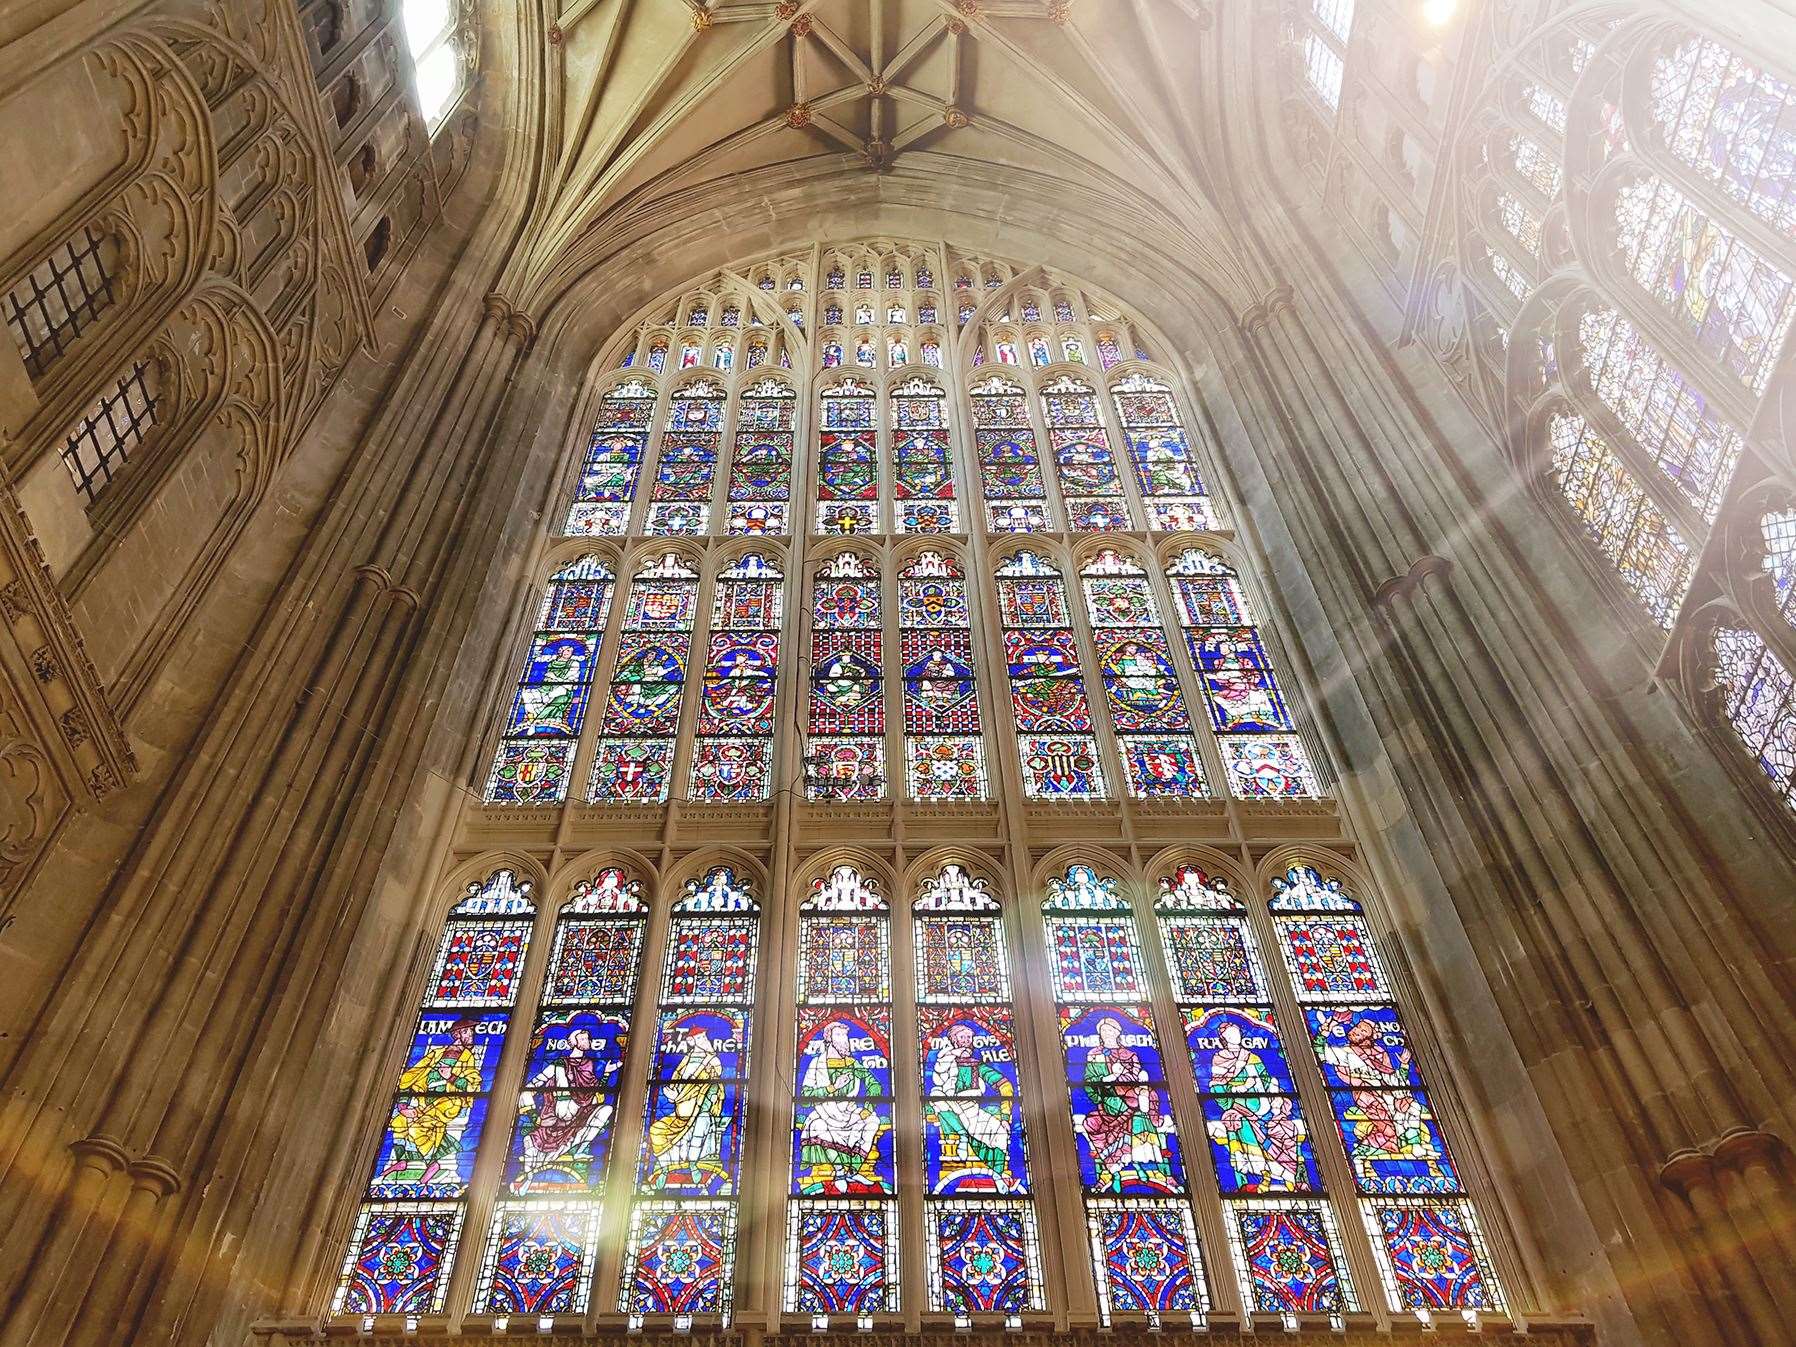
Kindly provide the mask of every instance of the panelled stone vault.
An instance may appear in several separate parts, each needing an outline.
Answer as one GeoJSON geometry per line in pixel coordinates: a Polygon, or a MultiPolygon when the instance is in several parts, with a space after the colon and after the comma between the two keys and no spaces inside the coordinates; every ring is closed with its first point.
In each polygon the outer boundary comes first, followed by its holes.
{"type": "Polygon", "coordinates": [[[0,14],[0,318],[0,1344],[582,1341],[1061,1343],[1127,1340],[1776,1344],[1796,1339],[1796,930],[1787,895],[1796,839],[1796,456],[1796,14],[1779,0],[1290,0],[1242,6],[1199,0],[60,0],[0,14]]]}

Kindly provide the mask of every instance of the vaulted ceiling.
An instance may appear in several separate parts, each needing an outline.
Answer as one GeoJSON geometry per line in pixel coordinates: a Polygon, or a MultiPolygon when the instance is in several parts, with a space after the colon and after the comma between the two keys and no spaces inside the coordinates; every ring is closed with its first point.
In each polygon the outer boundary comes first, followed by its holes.
{"type": "Polygon", "coordinates": [[[549,141],[535,222],[536,264],[543,267],[619,208],[658,201],[746,172],[807,160],[836,171],[874,174],[944,159],[1055,178],[1127,200],[1146,192],[1174,220],[1193,220],[1209,211],[1206,155],[1195,139],[1199,45],[1210,22],[1197,0],[715,0],[542,0],[548,7],[549,141]]]}

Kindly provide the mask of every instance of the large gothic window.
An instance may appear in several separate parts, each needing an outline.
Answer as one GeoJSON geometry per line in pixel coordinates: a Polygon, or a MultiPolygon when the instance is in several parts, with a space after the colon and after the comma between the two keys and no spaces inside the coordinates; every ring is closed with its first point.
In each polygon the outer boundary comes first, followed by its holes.
{"type": "MultiPolygon", "coordinates": [[[[1204,417],[1152,331],[1113,302],[1052,273],[886,240],[725,270],[649,305],[598,361],[543,555],[527,577],[454,872],[477,879],[450,909],[396,1061],[345,1232],[334,1311],[380,1332],[384,1316],[460,1318],[464,1332],[556,1332],[612,1314],[634,1329],[886,1332],[920,1317],[926,1329],[1166,1324],[1273,1315],[1294,1331],[1309,1319],[1501,1312],[1475,1156],[1448,1145],[1433,1074],[1425,1081],[1367,915],[1324,855],[1289,850],[1293,837],[1345,836],[1270,617],[1207,453],[1204,417]],[[1153,851],[1199,835],[1237,840],[1227,857],[1153,851]]],[[[1777,712],[1765,652],[1740,645],[1739,714],[1781,725],[1777,712]]],[[[1656,488],[1675,500],[1711,441],[1667,431],[1656,488]]],[[[1591,435],[1639,448],[1595,389],[1583,404],[1591,435]]],[[[1645,567],[1666,565],[1638,529],[1614,536],[1645,567]]]]}

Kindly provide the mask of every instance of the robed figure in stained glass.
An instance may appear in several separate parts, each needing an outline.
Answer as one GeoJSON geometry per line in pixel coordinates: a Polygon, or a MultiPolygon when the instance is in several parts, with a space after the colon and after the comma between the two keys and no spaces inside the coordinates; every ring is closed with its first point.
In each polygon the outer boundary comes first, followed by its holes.
{"type": "Polygon", "coordinates": [[[1096,1025],[1098,1042],[1087,1054],[1083,1079],[1093,1106],[1080,1122],[1098,1169],[1099,1187],[1121,1192],[1132,1183],[1173,1191],[1157,1091],[1150,1083],[1138,1053],[1124,1042],[1123,1027],[1118,1019],[1105,1015],[1096,1025]]]}
{"type": "Polygon", "coordinates": [[[807,1176],[802,1188],[807,1192],[838,1193],[884,1190],[875,1168],[875,1155],[882,1121],[877,1112],[862,1101],[882,1094],[881,1080],[856,1056],[850,1023],[840,1019],[829,1023],[809,1051],[800,1092],[806,1100],[820,1100],[806,1113],[799,1138],[800,1162],[807,1176]]]}
{"type": "Polygon", "coordinates": [[[690,1028],[679,1064],[661,1091],[665,1107],[648,1127],[647,1146],[651,1158],[649,1186],[666,1186],[666,1176],[676,1172],[689,1177],[682,1186],[689,1186],[701,1174],[722,1172],[721,1149],[724,1137],[723,1061],[704,1026],[690,1028]]]}
{"type": "Polygon", "coordinates": [[[925,1066],[925,1090],[932,1096],[929,1106],[939,1121],[942,1171],[961,1177],[970,1169],[987,1171],[1000,1191],[1013,1188],[1009,1155],[1016,1091],[1009,1077],[998,1067],[980,1059],[974,1026],[963,1021],[952,1024],[931,1048],[925,1066]]]}
{"type": "Polygon", "coordinates": [[[1248,1190],[1296,1188],[1307,1167],[1303,1161],[1301,1129],[1290,1099],[1273,1093],[1283,1087],[1258,1053],[1245,1045],[1240,1024],[1225,1019],[1217,1030],[1218,1046],[1210,1058],[1210,1079],[1199,1084],[1214,1095],[1228,1096],[1222,1103],[1221,1116],[1210,1123],[1211,1136],[1226,1149],[1233,1170],[1248,1190]]]}
{"type": "Polygon", "coordinates": [[[567,1047],[525,1080],[518,1121],[518,1176],[511,1181],[514,1191],[526,1191],[537,1176],[549,1172],[566,1173],[572,1168],[586,1166],[591,1144],[605,1133],[615,1107],[601,1095],[607,1076],[615,1074],[620,1064],[594,1045],[597,1018],[589,1014],[576,1015],[566,1031],[567,1047]]]}
{"type": "Polygon", "coordinates": [[[1342,1124],[1351,1130],[1351,1150],[1356,1161],[1433,1161],[1445,1159],[1415,1086],[1419,1084],[1407,1045],[1389,1045],[1378,1021],[1371,1015],[1340,1008],[1321,1021],[1314,1036],[1315,1050],[1328,1079],[1352,1088],[1352,1108],[1342,1112],[1342,1124]]]}

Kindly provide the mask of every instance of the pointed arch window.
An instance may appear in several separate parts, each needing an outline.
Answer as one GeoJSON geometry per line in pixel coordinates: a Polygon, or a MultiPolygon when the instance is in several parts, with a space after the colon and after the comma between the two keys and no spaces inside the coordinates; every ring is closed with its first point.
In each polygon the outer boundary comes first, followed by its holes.
{"type": "Polygon", "coordinates": [[[1081,582],[1110,715],[1130,794],[1140,798],[1198,798],[1209,793],[1192,723],[1146,569],[1108,548],[1081,569],[1081,582]]]}
{"type": "Polygon", "coordinates": [[[971,800],[987,798],[987,779],[966,580],[960,566],[940,552],[926,551],[899,571],[899,633],[908,791],[912,800],[971,800]]]}
{"type": "Polygon", "coordinates": [[[1278,1314],[1294,1329],[1293,1315],[1341,1315],[1359,1308],[1297,1089],[1274,1015],[1271,990],[1245,905],[1220,881],[1189,865],[1160,877],[1155,909],[1161,948],[1182,1022],[1222,1199],[1225,1231],[1244,1302],[1250,1313],[1278,1314]]]}
{"type": "Polygon", "coordinates": [[[1533,137],[1517,133],[1510,136],[1508,146],[1512,162],[1517,173],[1548,201],[1557,196],[1562,180],[1562,172],[1556,159],[1533,137]]]}
{"type": "Polygon", "coordinates": [[[1147,509],[1149,528],[1158,531],[1205,530],[1217,527],[1216,516],[1202,480],[1170,385],[1147,374],[1132,374],[1114,383],[1111,390],[1136,478],[1147,509]]]}
{"type": "Polygon", "coordinates": [[[584,1314],[590,1297],[622,1070],[630,1036],[647,916],[639,883],[615,866],[578,885],[556,919],[547,971],[530,1040],[511,1139],[474,1297],[475,1312],[497,1315],[584,1314]]]}
{"type": "Polygon", "coordinates": [[[1024,386],[1004,375],[995,375],[971,386],[976,458],[979,464],[989,531],[1001,533],[1045,532],[1050,528],[1044,480],[1034,431],[1029,421],[1024,386]]]}
{"type": "Polygon", "coordinates": [[[1298,734],[1236,571],[1211,554],[1199,549],[1186,549],[1166,567],[1193,669],[1204,692],[1230,792],[1239,798],[1308,798],[1321,794],[1307,750],[1298,734]]]}
{"type": "Polygon", "coordinates": [[[1723,691],[1723,712],[1763,774],[1786,805],[1796,804],[1796,679],[1760,635],[1749,629],[1723,625],[1715,633],[1716,680],[1723,691]]]}
{"type": "Polygon", "coordinates": [[[1023,1117],[1009,957],[1000,910],[983,881],[951,863],[925,882],[912,908],[923,1126],[922,1136],[928,1305],[935,1312],[952,1312],[962,1323],[977,1315],[1002,1315],[1014,1324],[1024,1312],[1044,1309],[1040,1250],[1023,1117]]]}
{"type": "Polygon", "coordinates": [[[1378,1261],[1390,1309],[1404,1311],[1494,1311],[1505,1304],[1475,1213],[1445,1140],[1360,903],[1334,878],[1326,878],[1314,866],[1298,865],[1273,882],[1270,908],[1281,951],[1330,1100],[1335,1122],[1360,1198],[1361,1213],[1378,1261]]]}
{"type": "Polygon", "coordinates": [[[889,393],[898,532],[905,533],[949,533],[960,528],[951,458],[946,394],[939,385],[925,378],[911,378],[896,385],[889,393]]]}
{"type": "Polygon", "coordinates": [[[699,536],[706,532],[722,434],[725,395],[722,386],[706,379],[679,388],[672,397],[661,439],[655,482],[643,532],[651,536],[699,536]]]}
{"type": "Polygon", "coordinates": [[[728,487],[727,535],[732,536],[786,535],[789,531],[788,512],[793,480],[795,393],[790,386],[777,378],[765,378],[743,390],[738,397],[734,445],[728,487]]]}
{"type": "Polygon", "coordinates": [[[676,1327],[690,1326],[695,1316],[714,1316],[727,1327],[733,1305],[741,1152],[760,932],[760,906],[731,868],[720,866],[687,883],[671,909],[635,1194],[627,1229],[619,1307],[638,1328],[649,1315],[670,1315],[676,1327]]]}
{"type": "MultiPolygon", "coordinates": [[[[1117,460],[1103,425],[1096,391],[1087,383],[1068,375],[1057,376],[1038,390],[1069,528],[1078,531],[1127,530],[1135,526],[1117,469],[1117,460]]],[[[1102,355],[1104,337],[1099,337],[1099,348],[1102,355]]]]}
{"type": "Polygon", "coordinates": [[[1655,61],[1650,84],[1651,116],[1671,152],[1759,218],[1796,238],[1796,96],[1790,85],[1710,39],[1691,38],[1655,61]]]}
{"type": "Polygon", "coordinates": [[[1030,798],[1072,800],[1103,799],[1107,794],[1065,582],[1060,573],[1032,552],[1020,551],[998,567],[996,575],[1014,721],[1025,790],[1030,798]]]}
{"type": "Polygon", "coordinates": [[[711,626],[690,773],[689,797],[696,801],[740,803],[765,801],[771,791],[773,736],[784,611],[784,576],[758,553],[750,553],[719,575],[713,599],[711,626]]]}
{"type": "Polygon", "coordinates": [[[830,1316],[851,1316],[866,1324],[876,1315],[899,1309],[897,1184],[893,1144],[893,1068],[889,905],[876,884],[852,867],[843,864],[815,882],[799,915],[796,1077],[786,1273],[787,1312],[811,1314],[815,1326],[827,1326],[830,1316]]]}
{"type": "Polygon", "coordinates": [[[1076,864],[1050,883],[1043,911],[1080,1174],[1102,1322],[1137,1314],[1154,1326],[1169,1318],[1187,1318],[1194,1327],[1206,1326],[1209,1304],[1202,1258],[1186,1186],[1185,1163],[1165,1081],[1164,1066],[1136,922],[1114,879],[1076,864]]]}
{"type": "Polygon", "coordinates": [[[1616,198],[1617,244],[1631,276],[1669,311],[1701,351],[1755,392],[1763,392],[1796,310],[1791,278],[1732,231],[1724,227],[1664,179],[1649,176],[1620,188],[1616,198]]]}
{"type": "Polygon", "coordinates": [[[822,423],[819,442],[816,531],[821,534],[873,533],[879,529],[880,489],[874,420],[875,394],[871,386],[849,378],[825,390],[821,395],[822,423]]]}
{"type": "MultiPolygon", "coordinates": [[[[621,536],[626,531],[656,401],[654,386],[637,378],[617,386],[602,397],[590,443],[564,529],[567,534],[579,536],[621,536]]],[[[665,339],[658,339],[649,352],[650,367],[658,374],[666,349],[665,339]]]]}
{"type": "Polygon", "coordinates": [[[884,642],[882,588],[877,565],[858,553],[848,552],[831,559],[818,570],[812,591],[811,679],[807,725],[806,788],[809,799],[844,801],[884,799],[885,795],[885,737],[884,642]]]}
{"type": "Polygon", "coordinates": [[[592,802],[660,803],[667,800],[688,668],[697,604],[698,574],[678,553],[670,552],[642,568],[632,581],[621,630],[590,783],[589,798],[592,802]]]}
{"type": "Polygon", "coordinates": [[[445,922],[384,1131],[338,1281],[333,1314],[437,1314],[443,1310],[467,1212],[467,1202],[487,1118],[491,1092],[516,1003],[536,910],[528,885],[509,870],[497,870],[483,883],[473,883],[445,922]]]}
{"type": "Polygon", "coordinates": [[[592,678],[607,622],[614,575],[597,557],[588,555],[558,570],[550,579],[538,610],[530,648],[505,720],[501,741],[487,784],[486,798],[489,803],[516,805],[558,805],[566,795],[573,756],[585,719],[592,678]]]}

